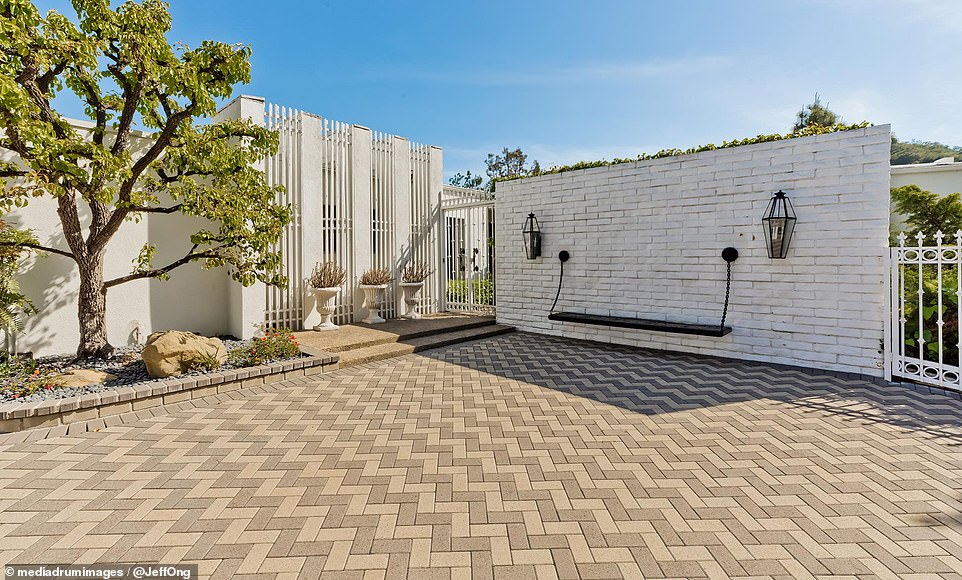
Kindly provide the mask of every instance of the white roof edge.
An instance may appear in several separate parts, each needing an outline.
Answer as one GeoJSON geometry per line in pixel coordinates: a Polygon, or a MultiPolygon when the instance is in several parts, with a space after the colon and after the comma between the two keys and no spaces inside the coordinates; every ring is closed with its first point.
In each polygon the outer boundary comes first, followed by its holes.
{"type": "Polygon", "coordinates": [[[927,173],[932,172],[957,171],[962,171],[962,162],[955,162],[951,163],[932,163],[916,164],[894,165],[890,166],[891,172],[895,174],[927,173]]]}
{"type": "MultiPolygon", "coordinates": [[[[65,118],[65,119],[72,127],[82,129],[93,129],[96,127],[96,123],[92,121],[83,119],[65,118]]],[[[142,137],[150,137],[156,134],[154,132],[137,129],[131,129],[130,134],[142,137]]],[[[108,133],[113,130],[113,127],[107,127],[108,133]]]]}

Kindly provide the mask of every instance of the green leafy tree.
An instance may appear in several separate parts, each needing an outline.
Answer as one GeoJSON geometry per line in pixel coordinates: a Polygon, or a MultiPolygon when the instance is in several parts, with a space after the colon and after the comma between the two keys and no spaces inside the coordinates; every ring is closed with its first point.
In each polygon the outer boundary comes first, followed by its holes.
{"type": "Polygon", "coordinates": [[[458,187],[471,188],[481,188],[484,182],[483,176],[474,174],[469,170],[464,173],[459,172],[449,179],[450,184],[458,187]]]}
{"type": "Polygon", "coordinates": [[[8,333],[15,332],[22,329],[22,316],[35,313],[36,309],[32,302],[22,293],[16,275],[19,262],[30,246],[37,245],[38,241],[30,231],[15,229],[0,219],[0,242],[12,243],[12,245],[0,246],[0,329],[8,333]]]}
{"type": "Polygon", "coordinates": [[[277,150],[277,135],[246,119],[209,123],[220,100],[230,98],[234,84],[250,82],[250,47],[205,41],[195,48],[170,44],[166,37],[172,25],[167,5],[159,0],[128,1],[112,9],[109,0],[74,0],[75,22],[53,10],[43,16],[29,0],[0,0],[0,147],[16,154],[21,162],[0,167],[4,183],[2,202],[6,208],[26,205],[33,197],[53,197],[68,250],[13,241],[1,245],[37,248],[75,261],[79,274],[78,314],[80,335],[77,358],[110,356],[113,350],[107,339],[105,316],[107,290],[120,284],[146,278],[164,278],[177,267],[199,260],[206,269],[224,265],[235,280],[248,286],[258,280],[271,284],[285,283],[278,272],[281,257],[272,249],[290,218],[290,208],[274,203],[276,191],[252,164],[277,150]],[[150,263],[156,248],[145,245],[130,274],[105,281],[104,260],[107,248],[125,223],[146,214],[182,214],[206,218],[211,225],[199,229],[186,240],[183,256],[159,267],[150,263]],[[93,128],[78,129],[53,107],[54,97],[62,91],[72,92],[82,101],[93,128]],[[152,132],[146,144],[131,138],[137,126],[152,132]],[[90,213],[89,225],[79,216],[90,213]]]}
{"type": "Polygon", "coordinates": [[[840,117],[820,103],[819,95],[816,92],[814,102],[802,108],[796,115],[796,120],[793,128],[793,132],[797,132],[812,125],[818,125],[824,127],[830,127],[841,122],[840,117]]]}
{"type": "Polygon", "coordinates": [[[486,173],[489,179],[489,188],[493,188],[493,183],[500,179],[528,176],[540,174],[541,170],[540,165],[535,159],[530,166],[527,162],[528,156],[519,147],[512,150],[505,147],[500,154],[489,154],[486,161],[486,173]]]}
{"type": "Polygon", "coordinates": [[[922,141],[905,142],[899,141],[893,134],[891,148],[891,164],[896,165],[928,163],[947,157],[958,159],[962,159],[962,147],[953,147],[936,142],[922,141]]]}
{"type": "Polygon", "coordinates": [[[891,189],[891,200],[895,211],[905,217],[905,225],[909,227],[904,232],[909,238],[913,238],[919,232],[925,234],[929,243],[937,231],[941,231],[950,239],[962,226],[962,204],[959,193],[941,196],[939,194],[923,190],[917,185],[911,184],[891,189]]]}
{"type": "Polygon", "coordinates": [[[537,175],[542,173],[540,165],[536,160],[528,165],[528,155],[523,152],[521,148],[510,149],[505,146],[499,154],[488,154],[486,161],[486,168],[487,182],[482,176],[473,174],[469,171],[457,174],[449,180],[450,184],[461,187],[476,188],[481,188],[493,191],[495,183],[500,180],[537,175]]]}

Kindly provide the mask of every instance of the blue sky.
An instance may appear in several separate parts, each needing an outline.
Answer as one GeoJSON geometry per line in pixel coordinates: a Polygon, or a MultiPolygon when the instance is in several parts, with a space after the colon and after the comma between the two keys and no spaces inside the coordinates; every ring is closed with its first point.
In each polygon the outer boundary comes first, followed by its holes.
{"type": "MultiPolygon", "coordinates": [[[[203,38],[250,44],[253,49],[253,82],[237,91],[266,97],[269,101],[444,147],[446,178],[459,170],[483,171],[485,154],[518,145],[544,165],[633,155],[669,147],[684,147],[790,129],[794,113],[817,93],[848,122],[891,123],[899,138],[940,141],[962,146],[962,77],[958,73],[962,42],[962,4],[956,0],[746,0],[669,2],[607,1],[325,1],[170,0],[174,25],[171,38],[195,45],[203,38]]],[[[66,2],[38,3],[39,8],[72,12],[66,2]]]]}

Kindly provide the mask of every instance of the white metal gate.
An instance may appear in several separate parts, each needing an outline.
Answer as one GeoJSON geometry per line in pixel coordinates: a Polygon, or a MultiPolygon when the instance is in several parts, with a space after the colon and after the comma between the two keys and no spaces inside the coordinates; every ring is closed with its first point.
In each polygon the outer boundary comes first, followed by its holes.
{"type": "Polygon", "coordinates": [[[442,193],[441,212],[442,246],[441,251],[443,273],[443,309],[449,311],[474,312],[495,312],[495,258],[494,199],[490,193],[478,190],[446,186],[442,193]]]}
{"type": "Polygon", "coordinates": [[[932,236],[935,245],[924,245],[927,236],[919,232],[915,237],[915,244],[907,246],[905,233],[899,235],[897,247],[891,248],[890,289],[891,314],[886,332],[885,350],[889,372],[894,377],[945,388],[959,389],[962,372],[962,349],[960,345],[959,323],[962,318],[962,229],[948,239],[941,231],[932,236]]]}

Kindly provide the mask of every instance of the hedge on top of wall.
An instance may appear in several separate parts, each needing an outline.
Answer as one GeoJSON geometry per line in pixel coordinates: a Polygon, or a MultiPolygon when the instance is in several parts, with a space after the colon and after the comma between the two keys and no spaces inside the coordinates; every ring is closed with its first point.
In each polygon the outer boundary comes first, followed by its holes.
{"type": "Polygon", "coordinates": [[[577,170],[676,156],[692,154],[707,151],[796,138],[865,128],[872,125],[868,121],[854,124],[837,124],[830,126],[810,125],[800,130],[785,134],[763,134],[753,137],[730,141],[723,141],[721,145],[709,144],[687,149],[665,149],[653,154],[640,154],[634,158],[617,158],[613,160],[583,161],[568,165],[555,166],[530,174],[496,178],[495,181],[507,181],[577,170]]]}

